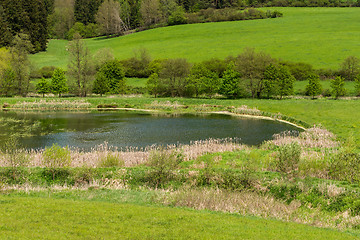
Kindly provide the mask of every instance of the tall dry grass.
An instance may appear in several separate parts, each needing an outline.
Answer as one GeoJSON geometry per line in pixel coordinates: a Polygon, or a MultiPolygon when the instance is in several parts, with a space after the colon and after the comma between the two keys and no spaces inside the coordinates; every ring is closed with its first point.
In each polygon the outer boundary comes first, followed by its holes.
{"type": "MultiPolygon", "coordinates": [[[[144,148],[138,148],[130,147],[122,149],[118,149],[107,144],[106,142],[93,148],[89,152],[85,152],[75,148],[70,148],[71,162],[71,167],[98,167],[101,163],[101,161],[109,156],[123,160],[126,168],[146,163],[148,161],[150,153],[157,150],[163,150],[171,152],[174,151],[181,153],[186,161],[196,158],[205,154],[210,153],[241,150],[247,147],[238,143],[237,143],[235,139],[227,138],[229,139],[211,139],[196,141],[194,141],[187,145],[180,144],[178,145],[169,145],[164,148],[156,146],[151,146],[144,148]]],[[[32,167],[43,167],[44,150],[29,150],[24,153],[28,159],[27,166],[32,167]]],[[[5,154],[0,154],[0,166],[3,167],[8,166],[9,156],[5,154]]]]}

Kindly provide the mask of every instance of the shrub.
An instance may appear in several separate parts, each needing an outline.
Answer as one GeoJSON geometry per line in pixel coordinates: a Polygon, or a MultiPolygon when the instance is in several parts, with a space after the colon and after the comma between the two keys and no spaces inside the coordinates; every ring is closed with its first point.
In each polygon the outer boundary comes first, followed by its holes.
{"type": "Polygon", "coordinates": [[[58,168],[69,167],[71,163],[70,151],[67,147],[63,148],[56,144],[53,144],[51,148],[46,147],[43,153],[43,163],[46,167],[51,168],[58,168]]]}
{"type": "Polygon", "coordinates": [[[8,166],[12,168],[22,167],[26,166],[28,161],[28,157],[26,155],[24,149],[22,149],[17,136],[11,135],[13,136],[8,137],[7,141],[4,142],[0,147],[1,152],[6,155],[6,161],[8,166]]]}
{"type": "Polygon", "coordinates": [[[331,160],[330,164],[329,175],[333,178],[339,180],[345,180],[349,182],[360,182],[360,154],[356,153],[355,146],[352,138],[349,138],[342,148],[340,150],[331,160]]]}
{"type": "Polygon", "coordinates": [[[56,144],[53,144],[50,148],[46,147],[43,153],[43,163],[48,169],[43,170],[45,175],[48,171],[52,176],[52,180],[55,180],[56,176],[59,175],[63,174],[62,170],[58,168],[64,168],[69,167],[71,163],[71,159],[70,152],[68,148],[68,147],[63,148],[56,144]]]}
{"type": "Polygon", "coordinates": [[[301,150],[300,146],[295,142],[293,142],[289,144],[282,145],[279,147],[277,159],[277,163],[276,163],[278,171],[282,172],[283,173],[291,175],[289,176],[294,176],[295,172],[297,171],[300,160],[301,150]]]}
{"type": "Polygon", "coordinates": [[[125,164],[124,160],[123,160],[118,157],[111,154],[107,154],[106,157],[100,159],[98,167],[123,167],[125,164]]]}
{"type": "Polygon", "coordinates": [[[162,186],[170,181],[174,179],[175,173],[174,175],[174,170],[178,168],[179,164],[183,161],[183,157],[181,153],[175,151],[171,152],[163,150],[157,150],[150,153],[149,160],[147,164],[151,169],[148,173],[148,184],[156,186],[154,187],[162,186]]]}

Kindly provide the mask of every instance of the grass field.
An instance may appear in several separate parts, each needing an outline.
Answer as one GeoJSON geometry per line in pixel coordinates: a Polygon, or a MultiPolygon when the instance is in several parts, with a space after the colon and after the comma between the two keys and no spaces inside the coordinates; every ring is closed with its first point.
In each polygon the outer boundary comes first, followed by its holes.
{"type": "MultiPolygon", "coordinates": [[[[351,55],[358,55],[360,48],[358,41],[360,37],[360,8],[277,8],[284,13],[284,17],[273,19],[265,19],[246,21],[197,24],[185,25],[154,29],[116,38],[98,38],[85,40],[92,53],[104,47],[113,49],[115,57],[122,59],[133,56],[134,49],[147,48],[153,58],[185,58],[192,62],[197,62],[215,57],[224,58],[230,55],[237,55],[246,47],[252,47],[266,52],[277,58],[285,60],[297,61],[309,63],[318,68],[337,68],[344,58],[351,55]]],[[[66,50],[67,40],[51,40],[47,51],[31,56],[31,60],[39,67],[47,65],[52,65],[60,67],[66,67],[68,58],[66,50]]]]}
{"type": "Polygon", "coordinates": [[[0,239],[18,239],[26,237],[28,239],[260,239],[324,239],[328,240],[335,239],[358,239],[349,234],[292,223],[288,223],[272,220],[266,220],[253,217],[244,217],[236,215],[184,209],[125,203],[114,203],[101,201],[83,201],[75,200],[32,197],[14,197],[0,196],[1,209],[0,214],[0,239]]]}

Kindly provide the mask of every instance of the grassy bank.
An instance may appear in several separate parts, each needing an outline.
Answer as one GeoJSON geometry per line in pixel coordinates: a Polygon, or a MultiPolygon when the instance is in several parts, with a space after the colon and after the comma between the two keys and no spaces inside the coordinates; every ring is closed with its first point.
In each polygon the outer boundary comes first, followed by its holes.
{"type": "Polygon", "coordinates": [[[183,209],[151,206],[143,206],[132,204],[101,202],[94,202],[74,200],[28,197],[30,198],[0,196],[0,201],[2,208],[0,215],[1,230],[0,238],[22,238],[26,236],[30,239],[85,239],[117,239],[121,238],[126,239],[356,239],[355,237],[339,232],[290,223],[224,214],[208,212],[200,212],[183,209]]]}
{"type": "MultiPolygon", "coordinates": [[[[153,58],[185,58],[192,62],[196,62],[213,58],[224,58],[230,55],[237,55],[246,47],[252,47],[266,52],[276,58],[292,61],[308,62],[317,68],[338,68],[339,64],[348,56],[357,55],[360,50],[358,43],[359,35],[360,9],[356,8],[277,8],[277,10],[284,13],[284,17],[273,19],[264,19],[248,21],[195,24],[167,27],[150,30],[116,38],[98,38],[85,40],[92,54],[101,48],[107,47],[113,49],[115,57],[123,59],[133,56],[134,49],[144,48],[148,49],[153,58]]],[[[31,56],[32,62],[39,67],[50,65],[66,68],[68,59],[68,54],[66,50],[67,40],[50,40],[47,51],[31,56]]]]}

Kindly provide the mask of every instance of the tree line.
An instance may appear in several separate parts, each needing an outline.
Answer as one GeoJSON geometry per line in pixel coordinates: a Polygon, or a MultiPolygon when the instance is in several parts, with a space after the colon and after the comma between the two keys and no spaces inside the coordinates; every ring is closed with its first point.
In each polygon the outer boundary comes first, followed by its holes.
{"type": "Polygon", "coordinates": [[[135,56],[128,59],[120,60],[115,59],[110,49],[100,49],[93,56],[77,32],[68,46],[69,58],[67,71],[49,66],[38,69],[32,68],[27,54],[32,50],[32,45],[28,35],[20,34],[15,36],[12,48],[0,48],[0,94],[4,96],[11,96],[16,95],[25,96],[30,92],[36,92],[42,94],[52,93],[60,96],[66,93],[78,96],[85,97],[91,93],[98,94],[123,94],[136,91],[136,89],[130,89],[126,84],[126,78],[147,78],[146,89],[138,89],[140,93],[148,92],[156,97],[160,96],[179,97],[211,97],[219,95],[229,98],[242,98],[246,97],[257,98],[280,98],[294,94],[294,81],[308,81],[305,94],[314,97],[321,94],[326,96],[332,94],[336,98],[345,95],[344,81],[356,81],[356,91],[360,96],[360,59],[354,56],[347,57],[342,63],[338,70],[315,69],[309,64],[280,61],[263,52],[258,52],[251,48],[247,48],[237,56],[230,56],[224,59],[211,59],[199,63],[191,64],[185,59],[152,59],[146,48],[135,51],[135,56]],[[320,79],[331,79],[332,92],[324,93],[321,88],[320,79]],[[31,79],[36,79],[36,88],[32,88],[31,79]]]}

